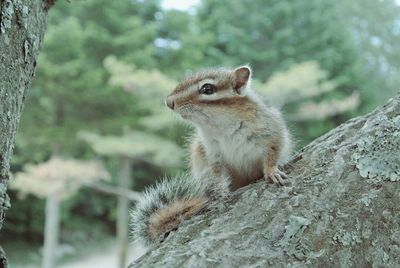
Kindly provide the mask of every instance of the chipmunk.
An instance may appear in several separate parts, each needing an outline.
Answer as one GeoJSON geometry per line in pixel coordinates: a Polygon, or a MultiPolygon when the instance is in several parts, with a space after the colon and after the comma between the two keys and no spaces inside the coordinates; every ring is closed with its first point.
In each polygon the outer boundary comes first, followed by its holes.
{"type": "Polygon", "coordinates": [[[292,145],[290,134],[279,111],[263,102],[251,88],[251,69],[247,66],[242,66],[233,70],[221,68],[201,71],[189,77],[179,84],[166,99],[167,106],[185,120],[193,124],[196,130],[190,146],[191,154],[190,164],[191,176],[183,180],[175,179],[171,181],[165,181],[148,190],[143,201],[139,203],[133,218],[133,226],[135,234],[146,242],[151,244],[156,241],[161,241],[184,220],[199,212],[212,200],[225,196],[227,192],[235,190],[262,178],[280,186],[285,184],[286,174],[279,169],[289,158],[292,145]]]}

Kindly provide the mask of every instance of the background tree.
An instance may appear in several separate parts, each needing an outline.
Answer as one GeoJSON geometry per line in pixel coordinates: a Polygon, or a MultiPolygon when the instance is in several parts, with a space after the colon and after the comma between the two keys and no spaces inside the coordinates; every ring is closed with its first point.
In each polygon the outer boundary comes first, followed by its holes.
{"type": "Polygon", "coordinates": [[[302,62],[304,63],[295,64],[287,70],[274,73],[270,77],[265,83],[260,83],[257,79],[254,83],[255,88],[266,97],[266,101],[272,103],[277,107],[284,109],[286,118],[292,123],[291,130],[297,137],[301,136],[307,139],[297,141],[297,147],[310,143],[310,137],[318,136],[323,129],[315,127],[319,125],[322,126],[333,121],[333,118],[342,117],[346,114],[357,109],[360,104],[360,95],[358,91],[354,91],[351,95],[338,99],[332,99],[328,97],[334,95],[340,90],[334,79],[329,81],[327,72],[319,67],[318,63],[314,61],[302,62]]]}
{"type": "Polygon", "coordinates": [[[46,199],[44,238],[42,268],[54,268],[56,265],[56,259],[60,225],[60,213],[62,201],[70,197],[78,191],[80,187],[87,185],[99,180],[109,179],[109,173],[105,170],[103,166],[98,163],[92,162],[84,162],[72,159],[64,160],[58,157],[54,157],[48,161],[34,166],[26,166],[23,172],[17,173],[11,184],[11,188],[17,189],[20,195],[32,194],[38,197],[46,199]]]}
{"type": "MultiPolygon", "coordinates": [[[[168,141],[159,138],[150,134],[141,132],[128,132],[123,136],[118,137],[112,136],[101,136],[91,133],[80,133],[80,137],[90,144],[94,151],[100,155],[115,157],[118,159],[119,167],[118,186],[122,189],[128,189],[132,187],[133,181],[131,169],[133,161],[145,161],[154,165],[175,167],[180,165],[182,157],[182,152],[178,146],[168,141]]],[[[118,267],[122,268],[126,267],[128,245],[129,241],[129,209],[130,201],[126,196],[120,195],[118,198],[117,217],[118,267]]]]}
{"type": "MultiPolygon", "coordinates": [[[[204,0],[199,7],[196,19],[196,27],[193,32],[198,30],[197,35],[208,41],[202,45],[204,55],[201,64],[214,65],[236,65],[250,62],[255,69],[259,71],[254,75],[261,80],[266,80],[273,72],[286,69],[294,63],[298,63],[309,60],[316,60],[322,68],[328,71],[329,78],[338,80],[338,85],[344,89],[359,88],[360,82],[357,74],[358,66],[357,54],[351,43],[350,37],[343,24],[338,19],[337,7],[332,2],[315,0],[304,2],[300,2],[292,0],[278,1],[268,1],[268,8],[265,8],[266,1],[257,0],[250,3],[243,1],[237,1],[233,3],[226,1],[204,0]]],[[[182,48],[188,49],[183,41],[182,48]]]]}
{"type": "MultiPolygon", "coordinates": [[[[47,160],[52,154],[55,146],[61,155],[68,157],[90,158],[94,156],[88,145],[77,139],[76,133],[81,130],[93,130],[105,134],[121,134],[125,126],[133,129],[140,128],[139,117],[151,114],[151,107],[135,95],[123,90],[119,87],[108,84],[109,74],[103,65],[104,58],[111,53],[119,56],[127,62],[132,62],[134,58],[138,58],[135,62],[142,64],[142,68],[149,68],[152,56],[152,39],[155,35],[154,27],[154,14],[157,10],[150,1],[143,4],[132,1],[102,2],[104,10],[93,12],[87,12],[87,7],[97,9],[99,1],[75,2],[73,7],[67,1],[59,1],[51,14],[50,23],[51,24],[40,60],[40,65],[29,102],[25,109],[28,113],[21,119],[23,127],[18,137],[14,162],[14,170],[19,172],[26,163],[39,163],[47,160]],[[121,39],[110,38],[117,32],[121,39]],[[148,55],[141,50],[148,45],[148,55]],[[101,14],[103,23],[97,24],[101,14]],[[125,17],[118,15],[130,13],[125,17]],[[130,17],[129,23],[125,18],[130,17]]],[[[42,234],[40,216],[43,212],[39,201],[32,201],[38,206],[31,206],[32,202],[17,202],[15,209],[11,211],[13,223],[7,226],[10,234],[18,233],[34,240],[39,240],[42,234]]],[[[83,205],[96,209],[86,211],[82,217],[87,219],[87,215],[101,217],[105,222],[112,224],[115,204],[111,198],[89,193],[92,197],[89,202],[79,195],[65,203],[72,208],[62,216],[62,221],[76,224],[70,218],[69,213],[76,211],[80,214],[81,209],[73,209],[83,205]]],[[[138,185],[142,187],[154,178],[162,176],[165,172],[160,168],[151,168],[148,172],[137,171],[138,185]]],[[[110,161],[106,163],[115,178],[118,169],[116,162],[110,161]]],[[[146,163],[139,163],[146,167],[146,163]]]]}
{"type": "MultiPolygon", "coordinates": [[[[399,87],[400,81],[399,73],[400,71],[400,52],[398,48],[400,41],[400,29],[399,25],[400,15],[400,6],[393,0],[377,1],[368,0],[364,1],[338,1],[341,16],[351,33],[352,39],[362,56],[363,70],[363,75],[369,78],[368,84],[364,86],[369,94],[364,97],[365,100],[374,99],[379,103],[383,103],[388,98],[396,93],[399,87]]],[[[373,104],[368,105],[369,101],[364,101],[363,105],[366,109],[370,109],[373,104]]]]}

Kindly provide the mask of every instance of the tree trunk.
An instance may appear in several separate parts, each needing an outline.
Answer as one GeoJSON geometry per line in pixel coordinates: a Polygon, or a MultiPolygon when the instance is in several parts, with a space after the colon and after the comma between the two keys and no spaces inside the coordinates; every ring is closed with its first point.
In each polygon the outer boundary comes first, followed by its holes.
{"type": "MultiPolygon", "coordinates": [[[[126,266],[127,253],[129,240],[128,226],[129,218],[129,207],[130,201],[126,196],[120,195],[118,197],[117,229],[117,233],[118,255],[118,268],[125,268],[126,266]]],[[[124,189],[130,189],[131,185],[131,160],[126,157],[120,157],[120,169],[119,184],[119,188],[124,189]]]]}
{"type": "Polygon", "coordinates": [[[236,191],[225,201],[218,204],[209,211],[185,222],[162,243],[154,247],[129,267],[400,267],[400,95],[382,107],[365,116],[352,119],[319,138],[301,150],[286,167],[285,171],[290,177],[291,185],[279,188],[261,181],[236,191]]]}
{"type": "Polygon", "coordinates": [[[42,268],[54,268],[56,263],[56,255],[58,243],[59,234],[60,214],[60,202],[56,196],[48,196],[46,199],[45,220],[44,241],[43,251],[42,268]]]}
{"type": "MultiPolygon", "coordinates": [[[[10,206],[9,199],[6,193],[7,180],[9,179],[9,166],[20,116],[26,94],[34,73],[36,61],[45,30],[46,24],[47,11],[52,1],[46,1],[32,0],[28,1],[16,0],[0,0],[0,230],[2,225],[4,217],[4,211],[10,206]]],[[[6,266],[6,261],[0,245],[0,265],[6,266]]]]}

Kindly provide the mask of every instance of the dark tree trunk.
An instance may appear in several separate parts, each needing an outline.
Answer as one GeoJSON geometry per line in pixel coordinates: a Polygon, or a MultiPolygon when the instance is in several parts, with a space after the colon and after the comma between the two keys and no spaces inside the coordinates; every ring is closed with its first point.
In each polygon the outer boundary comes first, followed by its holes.
{"type": "Polygon", "coordinates": [[[221,202],[205,214],[199,215],[184,223],[161,244],[154,247],[129,267],[400,267],[400,95],[382,107],[365,116],[352,119],[319,138],[301,150],[287,166],[285,170],[293,184],[279,188],[261,181],[241,189],[231,195],[225,202],[221,202]]]}
{"type": "MultiPolygon", "coordinates": [[[[31,0],[0,0],[0,230],[3,223],[5,211],[10,205],[9,199],[6,191],[6,187],[9,176],[9,167],[14,145],[16,133],[23,104],[35,70],[36,62],[40,47],[46,27],[46,23],[47,11],[53,1],[31,0]]],[[[0,267],[7,264],[0,245],[0,267]]]]}

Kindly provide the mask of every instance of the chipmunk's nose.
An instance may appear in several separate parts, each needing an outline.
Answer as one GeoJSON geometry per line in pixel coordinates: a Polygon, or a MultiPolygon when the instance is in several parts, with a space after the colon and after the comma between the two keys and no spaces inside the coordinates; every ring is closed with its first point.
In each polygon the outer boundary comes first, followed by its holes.
{"type": "Polygon", "coordinates": [[[169,96],[168,96],[165,101],[166,105],[172,110],[174,110],[175,104],[173,98],[172,98],[169,96]]]}

